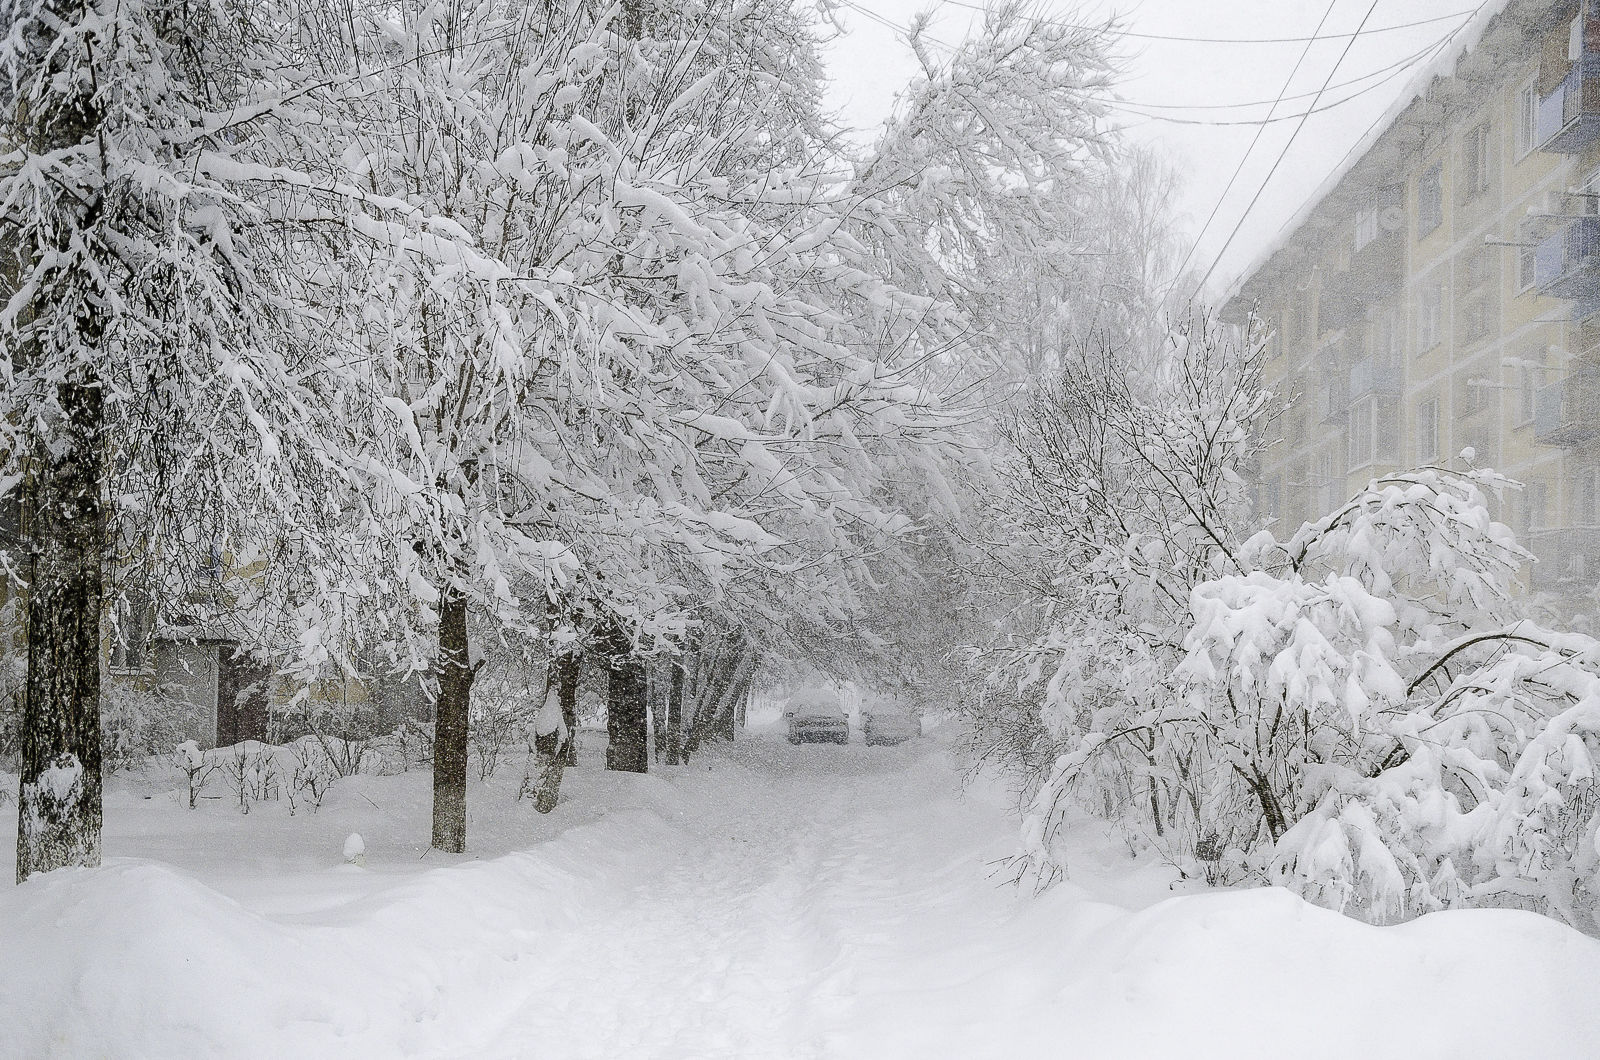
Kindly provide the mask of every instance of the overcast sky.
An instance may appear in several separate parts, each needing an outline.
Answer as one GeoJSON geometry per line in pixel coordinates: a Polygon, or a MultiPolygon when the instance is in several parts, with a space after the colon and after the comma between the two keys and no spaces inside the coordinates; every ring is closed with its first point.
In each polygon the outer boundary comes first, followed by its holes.
{"type": "MultiPolygon", "coordinates": [[[[1443,48],[1479,0],[1349,0],[1304,0],[1049,0],[1038,8],[1040,15],[1072,22],[1097,21],[1116,13],[1131,34],[1194,38],[1291,38],[1312,36],[1326,15],[1320,35],[1347,34],[1316,43],[1226,43],[1126,38],[1119,47],[1125,69],[1117,95],[1128,104],[1122,118],[1133,138],[1156,147],[1184,177],[1178,209],[1190,237],[1203,233],[1193,258],[1202,273],[1215,266],[1208,288],[1218,292],[1277,238],[1284,224],[1443,48]],[[1270,181],[1265,180],[1316,93],[1327,82],[1330,86],[1295,138],[1270,181]],[[1276,112],[1290,119],[1260,125],[1288,80],[1288,97],[1276,112]],[[1222,192],[1259,131],[1260,137],[1227,197],[1222,192]],[[1437,20],[1388,33],[1385,28],[1423,20],[1437,20]],[[1362,36],[1349,37],[1366,19],[1362,36]],[[1204,224],[1220,201],[1214,221],[1204,224]]],[[[981,16],[949,0],[855,0],[841,10],[849,32],[831,50],[834,107],[853,125],[867,128],[881,121],[894,105],[894,93],[911,75],[915,66],[898,35],[858,8],[903,26],[916,11],[933,9],[932,34],[946,42],[961,39],[981,16]]],[[[1459,52],[1459,35],[1449,47],[1459,52]]]]}

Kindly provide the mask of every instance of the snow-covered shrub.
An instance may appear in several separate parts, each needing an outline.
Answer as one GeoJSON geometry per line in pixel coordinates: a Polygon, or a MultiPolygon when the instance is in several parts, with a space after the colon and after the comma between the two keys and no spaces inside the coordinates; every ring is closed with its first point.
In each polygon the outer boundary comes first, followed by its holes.
{"type": "Polygon", "coordinates": [[[307,806],[315,813],[334,782],[341,775],[321,742],[313,737],[305,737],[279,749],[276,756],[284,760],[289,771],[288,782],[284,789],[292,817],[301,806],[307,806]]]}
{"type": "Polygon", "coordinates": [[[206,781],[220,767],[213,752],[202,750],[195,740],[189,739],[178,744],[173,754],[173,765],[185,775],[188,797],[188,808],[194,810],[206,781]]]}
{"type": "Polygon", "coordinates": [[[1026,866],[1046,882],[1067,869],[1059,832],[1072,805],[1116,821],[1138,845],[1152,845],[1187,873],[1214,882],[1278,882],[1323,904],[1382,922],[1467,903],[1533,908],[1598,932],[1600,795],[1594,770],[1600,747],[1600,641],[1538,624],[1514,581],[1530,557],[1489,513],[1488,498],[1517,486],[1489,470],[1425,467],[1377,479],[1346,503],[1281,540],[1266,530],[1251,534],[1239,485],[1251,449],[1246,425],[1264,406],[1251,396],[1250,356],[1190,339],[1180,371],[1137,388],[1103,372],[1080,371],[1018,439],[1027,462],[1011,480],[1038,555],[1046,557],[1051,593],[1012,616],[1017,638],[993,682],[994,720],[1015,717],[990,744],[1024,769],[1026,866]]]}
{"type": "Polygon", "coordinates": [[[527,682],[516,680],[517,670],[481,673],[473,686],[469,740],[472,752],[477,756],[480,779],[486,780],[493,775],[505,752],[523,742],[530,714],[537,706],[536,697],[531,693],[527,682]]]}
{"type": "Polygon", "coordinates": [[[1183,655],[1191,591],[1204,580],[1245,569],[1240,560],[1249,513],[1241,473],[1258,448],[1250,429],[1271,421],[1273,406],[1260,385],[1265,343],[1254,333],[1238,344],[1204,318],[1185,322],[1170,335],[1168,348],[1146,357],[1100,346],[1067,351],[1055,378],[1044,380],[1007,430],[1015,456],[1003,460],[995,521],[1010,527],[1014,541],[1001,566],[1014,571],[1003,641],[980,657],[989,672],[989,688],[966,708],[981,757],[1014,771],[1023,792],[1025,870],[1045,884],[1066,868],[1058,833],[1072,806],[1122,824],[1136,845],[1154,844],[1177,863],[1193,865],[1198,843],[1210,850],[1246,820],[1201,812],[1202,806],[1235,793],[1218,788],[1216,772],[1171,684],[1183,655]]]}
{"type": "Polygon", "coordinates": [[[102,684],[101,705],[101,737],[102,769],[108,773],[139,767],[149,756],[162,754],[192,735],[197,723],[196,707],[160,689],[141,689],[125,682],[109,681],[102,684]]]}
{"type": "Polygon", "coordinates": [[[237,800],[242,813],[248,813],[252,802],[262,802],[279,798],[281,775],[273,747],[250,739],[217,751],[221,767],[237,800]]]}
{"type": "Polygon", "coordinates": [[[407,717],[393,731],[377,741],[385,774],[405,772],[414,767],[429,766],[432,760],[433,724],[407,717]]]}

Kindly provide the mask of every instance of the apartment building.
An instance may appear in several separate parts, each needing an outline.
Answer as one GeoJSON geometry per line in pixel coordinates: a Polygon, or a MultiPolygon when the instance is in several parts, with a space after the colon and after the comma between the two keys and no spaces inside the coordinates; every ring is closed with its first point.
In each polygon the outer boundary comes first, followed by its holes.
{"type": "Polygon", "coordinates": [[[1449,65],[1431,69],[1302,211],[1288,236],[1241,279],[1225,313],[1239,321],[1252,307],[1272,330],[1268,375],[1276,392],[1296,396],[1257,472],[1257,512],[1291,525],[1323,513],[1380,473],[1443,460],[1462,467],[1461,451],[1527,484],[1495,511],[1541,559],[1530,578],[1538,590],[1585,592],[1600,578],[1600,0],[1505,0],[1449,65]]]}

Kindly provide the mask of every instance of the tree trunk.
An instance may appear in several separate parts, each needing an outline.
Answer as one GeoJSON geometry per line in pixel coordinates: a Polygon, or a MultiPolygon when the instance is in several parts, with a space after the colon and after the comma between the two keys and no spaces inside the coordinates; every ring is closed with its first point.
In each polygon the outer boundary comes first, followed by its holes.
{"type": "Polygon", "coordinates": [[[578,765],[577,741],[578,731],[577,703],[580,674],[580,655],[575,649],[557,659],[558,694],[562,713],[568,736],[562,751],[565,765],[569,767],[578,765]]]}
{"type": "Polygon", "coordinates": [[[607,710],[608,744],[606,765],[608,769],[641,773],[648,772],[647,738],[648,732],[647,688],[643,663],[631,656],[631,645],[625,636],[615,632],[610,639],[607,710]]]}
{"type": "Polygon", "coordinates": [[[559,790],[566,763],[566,743],[570,743],[570,737],[564,742],[558,732],[544,735],[535,735],[536,775],[531,782],[525,777],[524,788],[531,787],[536,811],[543,814],[551,813],[558,803],[559,790]]]}
{"type": "Polygon", "coordinates": [[[669,765],[683,764],[683,719],[684,673],[683,666],[674,661],[671,665],[671,679],[666,714],[666,760],[669,765]]]}
{"type": "Polygon", "coordinates": [[[97,866],[101,856],[100,629],[107,527],[102,493],[105,468],[102,392],[95,383],[69,382],[59,386],[62,419],[51,438],[34,441],[31,476],[25,487],[30,573],[27,610],[27,671],[23,700],[16,878],[19,883],[34,873],[67,866],[97,866]]]}
{"type": "Polygon", "coordinates": [[[470,691],[474,676],[470,666],[466,599],[447,589],[441,602],[438,657],[439,675],[433,755],[433,806],[432,847],[447,853],[461,853],[465,850],[466,828],[466,796],[470,691]]]}

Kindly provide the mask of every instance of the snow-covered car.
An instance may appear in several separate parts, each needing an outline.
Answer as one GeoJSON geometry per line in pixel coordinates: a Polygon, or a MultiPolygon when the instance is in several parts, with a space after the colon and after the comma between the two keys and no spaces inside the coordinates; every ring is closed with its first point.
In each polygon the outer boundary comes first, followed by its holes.
{"type": "Polygon", "coordinates": [[[848,743],[849,735],[848,717],[837,696],[827,690],[807,689],[794,694],[784,711],[788,729],[787,736],[791,745],[806,742],[825,742],[848,743]]]}
{"type": "Polygon", "coordinates": [[[922,735],[922,725],[920,715],[902,710],[875,710],[864,714],[862,727],[864,742],[868,745],[894,745],[922,735]]]}

